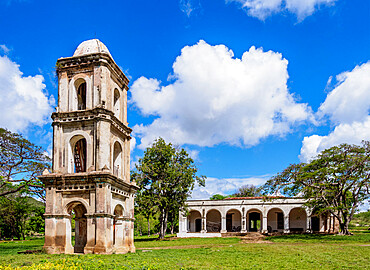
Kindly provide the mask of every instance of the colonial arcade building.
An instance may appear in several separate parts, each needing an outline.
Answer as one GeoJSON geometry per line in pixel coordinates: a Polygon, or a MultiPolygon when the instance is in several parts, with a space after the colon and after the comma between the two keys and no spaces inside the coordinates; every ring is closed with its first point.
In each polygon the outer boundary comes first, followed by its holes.
{"type": "Polygon", "coordinates": [[[338,231],[338,225],[333,216],[325,215],[314,215],[310,209],[304,207],[305,200],[298,198],[276,198],[264,201],[262,197],[245,197],[243,198],[229,198],[222,200],[191,200],[187,201],[188,211],[186,215],[181,211],[179,215],[179,230],[178,237],[221,237],[223,233],[245,233],[250,232],[273,233],[292,233],[315,232],[324,232],[329,233],[338,231]]]}
{"type": "Polygon", "coordinates": [[[52,172],[45,171],[41,179],[45,185],[46,193],[45,228],[45,240],[44,249],[49,253],[123,253],[135,251],[133,240],[134,218],[134,195],[137,189],[136,185],[130,181],[130,129],[127,122],[127,93],[129,81],[113,59],[106,46],[97,39],[81,42],[72,57],[58,59],[56,66],[58,78],[58,106],[52,115],[53,123],[53,139],[52,172]],[[75,237],[74,245],[72,241],[73,233],[75,237]],[[72,226],[74,218],[74,231],[72,226]]]}

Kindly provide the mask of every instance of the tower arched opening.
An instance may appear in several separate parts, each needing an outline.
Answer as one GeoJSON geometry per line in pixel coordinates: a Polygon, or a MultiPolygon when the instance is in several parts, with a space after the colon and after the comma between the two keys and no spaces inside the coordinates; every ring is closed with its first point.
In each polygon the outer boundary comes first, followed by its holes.
{"type": "Polygon", "coordinates": [[[87,85],[85,81],[81,80],[79,80],[77,85],[79,85],[75,88],[77,88],[77,110],[85,110],[86,108],[86,91],[87,85]]]}
{"type": "Polygon", "coordinates": [[[114,94],[113,103],[113,111],[116,118],[121,119],[120,115],[121,113],[121,109],[120,94],[117,88],[113,90],[115,91],[114,92],[113,96],[114,94]]]}
{"type": "Polygon", "coordinates": [[[113,151],[113,174],[118,177],[122,178],[122,148],[120,143],[119,142],[115,142],[114,144],[113,151]]]}
{"type": "Polygon", "coordinates": [[[123,241],[123,235],[122,228],[120,230],[120,224],[121,226],[122,227],[122,221],[124,210],[125,209],[121,206],[123,205],[117,205],[114,210],[113,230],[113,245],[122,245],[123,241]]]}
{"type": "Polygon", "coordinates": [[[73,164],[74,172],[77,173],[82,172],[86,172],[86,168],[87,150],[87,146],[86,139],[82,137],[75,142],[72,147],[73,151],[73,164]]]}
{"type": "Polygon", "coordinates": [[[84,249],[86,245],[87,241],[87,220],[86,215],[87,211],[85,207],[82,203],[78,202],[72,202],[67,209],[67,212],[69,216],[69,220],[70,224],[69,225],[71,232],[70,234],[66,234],[67,238],[66,241],[70,242],[73,247],[75,253],[84,253],[84,249]]]}

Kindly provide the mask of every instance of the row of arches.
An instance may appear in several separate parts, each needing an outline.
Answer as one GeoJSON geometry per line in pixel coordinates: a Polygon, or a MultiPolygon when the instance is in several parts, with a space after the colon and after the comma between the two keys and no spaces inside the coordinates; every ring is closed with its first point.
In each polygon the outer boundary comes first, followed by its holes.
{"type": "MultiPolygon", "coordinates": [[[[87,210],[85,206],[80,201],[76,201],[68,204],[66,210],[68,217],[66,229],[70,231],[66,233],[66,244],[72,246],[74,253],[84,253],[84,249],[87,243],[88,228],[87,217],[87,210]]],[[[114,213],[113,225],[112,234],[112,239],[113,247],[119,247],[123,245],[124,239],[123,228],[121,223],[124,215],[124,209],[122,205],[119,204],[115,206],[114,213]]]]}
{"type": "Polygon", "coordinates": [[[266,227],[268,232],[281,232],[286,229],[293,231],[301,231],[303,232],[307,230],[307,215],[305,209],[301,207],[290,209],[289,215],[284,215],[284,211],[279,208],[273,208],[268,211],[267,217],[263,218],[262,211],[255,209],[248,210],[245,216],[245,228],[243,225],[242,213],[236,209],[232,209],[226,212],[224,217],[219,210],[215,209],[208,210],[205,214],[205,221],[203,225],[202,224],[203,217],[199,211],[195,210],[190,211],[187,219],[188,221],[188,232],[200,232],[205,229],[208,232],[219,232],[223,231],[232,232],[241,232],[244,227],[246,231],[253,232],[262,231],[263,222],[267,222],[266,227]],[[225,219],[223,227],[222,220],[225,219]]]}
{"type": "MultiPolygon", "coordinates": [[[[87,161],[89,152],[88,150],[88,146],[86,138],[82,135],[75,135],[70,139],[69,144],[71,157],[71,165],[69,171],[71,173],[87,172],[87,168],[88,164],[87,161]]],[[[115,141],[112,148],[112,171],[114,175],[120,178],[123,178],[123,148],[120,142],[115,141]]]]}
{"type": "MultiPolygon", "coordinates": [[[[76,110],[86,110],[87,108],[87,96],[90,95],[88,89],[88,83],[85,79],[81,78],[79,78],[72,82],[73,87],[72,92],[71,108],[69,109],[73,111],[76,110]]],[[[115,116],[122,121],[122,108],[123,104],[122,99],[120,92],[118,88],[114,88],[112,92],[112,109],[115,116]]],[[[90,82],[89,85],[91,84],[90,82]]]]}

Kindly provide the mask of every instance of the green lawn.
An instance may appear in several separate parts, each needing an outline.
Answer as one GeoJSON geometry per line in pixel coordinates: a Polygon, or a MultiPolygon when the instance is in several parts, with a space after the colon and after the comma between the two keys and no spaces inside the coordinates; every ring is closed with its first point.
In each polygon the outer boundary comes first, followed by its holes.
{"type": "Polygon", "coordinates": [[[0,269],[12,269],[16,267],[24,267],[21,269],[252,269],[370,269],[370,233],[357,233],[353,236],[319,235],[298,235],[269,237],[265,243],[244,243],[238,238],[180,239],[168,238],[163,241],[158,241],[153,238],[143,237],[137,238],[135,242],[137,252],[132,254],[118,255],[50,255],[41,253],[37,254],[17,254],[18,251],[42,249],[43,240],[39,239],[23,241],[0,242],[0,269]]]}

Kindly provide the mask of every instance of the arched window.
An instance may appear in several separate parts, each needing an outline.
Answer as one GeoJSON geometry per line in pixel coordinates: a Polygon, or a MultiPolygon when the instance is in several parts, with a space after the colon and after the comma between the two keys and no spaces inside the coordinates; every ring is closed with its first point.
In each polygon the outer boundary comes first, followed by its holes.
{"type": "Polygon", "coordinates": [[[84,82],[80,84],[77,89],[77,96],[78,106],[78,110],[85,110],[86,108],[86,82],[84,82]]]}
{"type": "Polygon", "coordinates": [[[119,142],[115,142],[113,152],[113,174],[118,177],[121,178],[122,178],[122,148],[119,142]]]}
{"type": "Polygon", "coordinates": [[[121,107],[120,100],[120,95],[118,89],[115,89],[114,91],[113,106],[113,110],[115,117],[118,117],[116,118],[120,119],[120,105],[121,107]]]}
{"type": "Polygon", "coordinates": [[[73,151],[74,161],[74,172],[78,173],[79,172],[86,172],[86,139],[84,138],[82,138],[75,143],[73,151]]]}

